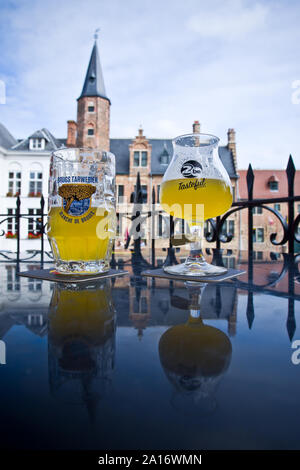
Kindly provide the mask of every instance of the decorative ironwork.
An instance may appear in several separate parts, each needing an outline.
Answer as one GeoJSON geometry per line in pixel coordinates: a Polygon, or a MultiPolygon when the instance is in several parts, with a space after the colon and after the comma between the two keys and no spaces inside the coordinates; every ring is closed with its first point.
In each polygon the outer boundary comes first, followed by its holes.
{"type": "MultiPolygon", "coordinates": [[[[209,231],[206,235],[206,240],[211,243],[215,243],[215,248],[220,250],[222,245],[230,242],[233,238],[233,234],[225,233],[223,229],[225,222],[231,215],[244,209],[248,210],[248,250],[251,255],[253,251],[253,207],[259,207],[272,213],[279,221],[283,231],[281,239],[277,240],[277,233],[271,233],[270,240],[273,246],[288,244],[288,253],[293,255],[295,242],[300,243],[300,234],[299,229],[300,213],[295,218],[294,203],[300,200],[300,195],[294,195],[295,165],[290,155],[287,166],[286,172],[288,187],[288,196],[260,199],[253,199],[253,193],[255,181],[255,176],[250,163],[246,178],[247,183],[248,199],[233,202],[232,208],[221,217],[209,220],[209,231]],[[267,204],[286,203],[288,207],[288,215],[286,220],[279,211],[267,204]]],[[[52,261],[51,253],[45,251],[44,236],[46,232],[45,213],[44,214],[45,205],[44,196],[40,197],[40,214],[21,214],[21,199],[17,195],[15,214],[0,214],[4,219],[0,221],[0,226],[9,220],[15,219],[16,232],[15,236],[17,243],[16,252],[10,252],[6,250],[0,252],[3,261],[13,261],[17,263],[30,260],[38,256],[41,264],[52,261]],[[21,256],[20,223],[21,219],[39,219],[37,226],[36,234],[40,241],[40,250],[28,250],[26,256],[21,256]]],[[[140,175],[138,172],[135,190],[133,194],[133,212],[128,217],[131,221],[131,225],[140,236],[134,236],[130,233],[125,245],[125,249],[130,249],[132,264],[141,264],[145,266],[155,266],[155,236],[151,241],[151,264],[144,258],[141,247],[142,237],[142,224],[153,215],[150,211],[142,212],[143,196],[140,179],[140,175]],[[133,248],[129,247],[133,238],[133,248]]],[[[177,264],[176,251],[181,249],[175,247],[179,244],[174,242],[174,226],[177,221],[160,211],[156,211],[155,215],[159,214],[165,221],[169,221],[170,228],[169,239],[169,246],[165,248],[166,254],[165,265],[177,264]]],[[[155,205],[157,199],[153,187],[152,192],[152,204],[155,205]]],[[[155,233],[155,217],[152,217],[152,233],[155,233]]],[[[0,228],[0,236],[4,236],[6,231],[0,228]]],[[[112,264],[117,262],[113,253],[112,264]]],[[[186,238],[183,243],[187,242],[186,238]]]]}

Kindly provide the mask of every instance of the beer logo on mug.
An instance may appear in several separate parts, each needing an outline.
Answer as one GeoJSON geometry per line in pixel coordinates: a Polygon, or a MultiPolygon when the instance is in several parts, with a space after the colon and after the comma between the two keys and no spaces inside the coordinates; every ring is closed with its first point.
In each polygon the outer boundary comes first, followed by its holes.
{"type": "Polygon", "coordinates": [[[195,178],[199,177],[202,171],[202,165],[198,162],[194,160],[188,160],[182,165],[181,170],[182,175],[186,178],[195,178]]]}
{"type": "Polygon", "coordinates": [[[80,216],[86,213],[90,206],[90,199],[92,195],[96,192],[96,187],[90,184],[64,184],[59,187],[58,194],[62,197],[63,201],[63,206],[64,210],[68,215],[75,216],[80,216]]]}

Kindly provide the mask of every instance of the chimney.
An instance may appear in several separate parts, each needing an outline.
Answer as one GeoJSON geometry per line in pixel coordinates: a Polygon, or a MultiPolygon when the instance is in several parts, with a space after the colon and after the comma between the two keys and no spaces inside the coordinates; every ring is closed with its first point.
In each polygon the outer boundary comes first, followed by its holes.
{"type": "Polygon", "coordinates": [[[67,147],[76,147],[77,131],[77,123],[73,120],[68,120],[67,122],[68,126],[67,135],[67,147]]]}
{"type": "Polygon", "coordinates": [[[199,122],[200,121],[194,121],[192,128],[193,128],[193,133],[200,133],[200,126],[201,126],[199,122]]]}
{"type": "Polygon", "coordinates": [[[235,170],[237,173],[237,163],[236,148],[235,131],[233,128],[229,128],[227,134],[228,138],[228,142],[227,146],[228,148],[232,153],[234,164],[235,170]]]}

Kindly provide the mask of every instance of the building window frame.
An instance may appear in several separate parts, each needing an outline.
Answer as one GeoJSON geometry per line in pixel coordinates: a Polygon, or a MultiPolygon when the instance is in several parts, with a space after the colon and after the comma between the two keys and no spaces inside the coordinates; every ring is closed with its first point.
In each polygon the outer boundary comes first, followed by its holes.
{"type": "Polygon", "coordinates": [[[43,172],[40,170],[30,170],[29,177],[29,192],[28,197],[40,197],[42,194],[43,176],[43,172]]]}
{"type": "Polygon", "coordinates": [[[95,113],[95,103],[93,102],[88,102],[87,106],[87,110],[89,114],[91,114],[95,113]]]}
{"type": "Polygon", "coordinates": [[[9,170],[8,177],[8,188],[7,197],[15,197],[20,195],[21,193],[21,171],[11,170],[9,170]]]}
{"type": "Polygon", "coordinates": [[[40,232],[41,226],[40,228],[41,218],[40,220],[41,213],[41,209],[39,208],[28,208],[28,238],[31,239],[38,238],[41,236],[40,232]]]}
{"type": "Polygon", "coordinates": [[[124,202],[124,185],[122,184],[118,184],[117,187],[117,201],[120,205],[121,204],[124,202]]]}
{"type": "Polygon", "coordinates": [[[253,228],[253,242],[256,243],[264,243],[265,237],[265,231],[263,227],[257,227],[253,228]]]}
{"type": "Polygon", "coordinates": [[[262,215],[263,211],[263,208],[259,206],[254,206],[253,209],[252,213],[254,214],[252,215],[262,215]]]}
{"type": "Polygon", "coordinates": [[[8,208],[7,211],[7,217],[8,215],[7,222],[7,233],[6,238],[13,238],[17,233],[17,226],[16,209],[14,208],[8,208]]]}
{"type": "Polygon", "coordinates": [[[279,184],[278,181],[269,181],[269,188],[271,192],[278,192],[279,188],[279,184]]]}
{"type": "Polygon", "coordinates": [[[30,138],[29,141],[29,150],[44,150],[45,148],[45,139],[43,138],[30,138]]]}
{"type": "Polygon", "coordinates": [[[148,164],[148,151],[146,150],[134,150],[133,153],[133,167],[138,168],[138,167],[142,168],[146,168],[148,164]]]}

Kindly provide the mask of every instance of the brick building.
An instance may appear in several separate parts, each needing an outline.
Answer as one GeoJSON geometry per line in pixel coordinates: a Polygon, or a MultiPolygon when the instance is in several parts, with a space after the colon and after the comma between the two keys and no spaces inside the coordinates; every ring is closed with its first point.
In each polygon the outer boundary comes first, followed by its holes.
{"type": "MultiPolygon", "coordinates": [[[[256,207],[253,212],[254,216],[253,223],[253,237],[255,256],[257,260],[263,260],[268,251],[281,252],[286,252],[288,246],[274,246],[270,240],[271,233],[277,233],[277,240],[281,241],[283,232],[281,224],[278,218],[271,212],[260,207],[256,207]]],[[[253,199],[266,198],[274,198],[287,197],[288,193],[288,188],[286,170],[258,170],[254,170],[254,184],[253,199]]],[[[239,200],[248,200],[246,176],[248,170],[239,170],[239,200]]],[[[247,210],[241,210],[241,250],[247,250],[247,216],[247,210]]],[[[287,220],[288,207],[286,203],[276,203],[267,205],[276,210],[282,215],[283,219],[287,220]]],[[[300,184],[300,171],[296,169],[294,186],[295,190],[295,194],[299,194],[300,184]]],[[[295,202],[295,214],[300,213],[300,203],[295,202]]]]}
{"type": "MultiPolygon", "coordinates": [[[[89,63],[82,91],[78,99],[77,114],[77,121],[68,120],[68,129],[67,146],[100,147],[111,151],[116,157],[116,176],[117,202],[130,203],[135,186],[138,172],[140,176],[144,203],[149,205],[152,201],[152,189],[154,188],[156,201],[158,202],[161,181],[164,173],[167,168],[172,156],[172,139],[163,139],[147,138],[142,128],[138,129],[138,135],[132,138],[110,138],[110,107],[111,103],[106,93],[101,65],[98,50],[97,42],[95,41],[89,63]]],[[[233,186],[234,196],[237,195],[237,163],[235,133],[234,129],[228,129],[228,144],[219,147],[219,153],[221,160],[229,175],[233,186]]],[[[238,234],[239,230],[238,222],[239,216],[234,214],[227,222],[229,230],[238,234]]],[[[200,123],[196,120],[191,127],[191,131],[200,132],[200,123]]],[[[238,236],[230,244],[231,248],[238,247],[238,236]]]]}

